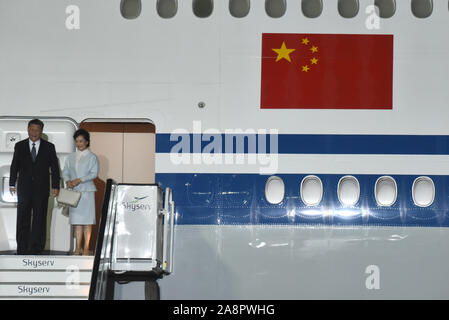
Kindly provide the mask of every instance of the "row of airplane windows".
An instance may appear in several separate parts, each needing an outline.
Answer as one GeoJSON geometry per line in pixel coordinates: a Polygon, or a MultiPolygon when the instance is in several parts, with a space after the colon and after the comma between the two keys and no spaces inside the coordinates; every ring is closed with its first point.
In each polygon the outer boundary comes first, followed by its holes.
{"type": "MultiPolygon", "coordinates": [[[[377,180],[374,186],[374,196],[378,205],[382,207],[390,207],[396,203],[398,191],[396,181],[390,176],[380,176],[377,180]]],[[[428,207],[434,202],[435,194],[435,186],[433,180],[426,176],[420,176],[414,180],[411,191],[414,204],[419,207],[428,207]]],[[[323,185],[321,179],[314,175],[309,175],[304,177],[300,185],[300,194],[302,202],[307,206],[319,206],[323,197],[323,185]]],[[[353,176],[347,175],[340,178],[337,187],[337,194],[339,202],[344,206],[348,207],[356,205],[360,197],[360,182],[353,176]]],[[[271,204],[279,204],[284,200],[285,190],[285,186],[282,178],[275,176],[271,176],[267,181],[265,187],[265,198],[271,204]]]]}
{"type": "MultiPolygon", "coordinates": [[[[127,19],[134,19],[140,16],[142,9],[142,4],[141,0],[121,0],[120,8],[122,16],[127,19]]],[[[302,13],[306,18],[316,18],[320,16],[323,10],[323,0],[299,0],[302,13]]],[[[411,11],[416,18],[426,18],[432,15],[433,9],[433,0],[411,0],[411,11]]],[[[178,10],[178,0],[157,0],[156,10],[159,16],[166,19],[173,18],[176,14],[178,10]]],[[[280,18],[286,13],[287,7],[287,0],[265,0],[265,11],[268,16],[274,18],[280,18]]],[[[359,0],[338,0],[338,11],[341,16],[345,18],[353,18],[359,13],[360,9],[359,0]]],[[[192,0],[192,10],[196,17],[203,18],[207,18],[213,13],[214,5],[213,0],[192,0]]],[[[229,10],[231,15],[236,18],[244,18],[249,14],[251,4],[250,0],[229,0],[229,10]]],[[[393,17],[396,11],[396,0],[374,0],[374,4],[378,7],[378,13],[381,18],[389,18],[393,17]]]]}

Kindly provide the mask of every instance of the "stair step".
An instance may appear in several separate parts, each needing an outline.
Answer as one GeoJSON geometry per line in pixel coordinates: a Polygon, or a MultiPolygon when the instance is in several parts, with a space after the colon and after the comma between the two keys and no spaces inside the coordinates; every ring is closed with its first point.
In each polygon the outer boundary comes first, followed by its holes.
{"type": "Polygon", "coordinates": [[[3,298],[25,298],[48,297],[57,298],[61,297],[70,298],[86,298],[88,297],[90,285],[70,285],[40,284],[19,284],[0,284],[0,296],[3,298]]]}
{"type": "Polygon", "coordinates": [[[7,255],[2,255],[0,258],[0,270],[59,270],[66,271],[67,267],[78,268],[78,270],[92,270],[93,262],[93,256],[45,256],[43,255],[39,256],[25,255],[21,256],[7,255]]]}
{"type": "Polygon", "coordinates": [[[10,271],[0,270],[0,286],[4,283],[60,283],[64,284],[69,283],[82,283],[89,284],[91,279],[91,271],[80,271],[69,269],[66,271],[22,271],[18,271],[12,270],[10,271]]]}
{"type": "Polygon", "coordinates": [[[88,297],[69,297],[71,296],[66,297],[62,296],[58,297],[44,297],[46,296],[38,297],[23,297],[17,296],[1,297],[0,295],[0,300],[46,300],[88,300],[88,297]]]}
{"type": "Polygon", "coordinates": [[[41,300],[54,299],[87,299],[89,294],[90,284],[93,262],[93,256],[49,256],[41,255],[37,256],[29,255],[0,255],[0,299],[37,299],[41,300]]]}

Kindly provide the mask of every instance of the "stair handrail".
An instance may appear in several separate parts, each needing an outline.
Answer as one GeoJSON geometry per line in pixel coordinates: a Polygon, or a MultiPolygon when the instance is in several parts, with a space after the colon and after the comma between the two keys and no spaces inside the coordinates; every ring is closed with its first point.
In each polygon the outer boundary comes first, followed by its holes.
{"type": "Polygon", "coordinates": [[[115,183],[112,179],[107,179],[106,184],[101,214],[97,240],[95,250],[95,252],[92,273],[91,277],[91,281],[89,293],[89,300],[95,300],[95,295],[97,288],[98,276],[101,259],[102,249],[103,248],[105,232],[108,218],[108,214],[112,211],[112,202],[111,200],[112,188],[115,183]]]}

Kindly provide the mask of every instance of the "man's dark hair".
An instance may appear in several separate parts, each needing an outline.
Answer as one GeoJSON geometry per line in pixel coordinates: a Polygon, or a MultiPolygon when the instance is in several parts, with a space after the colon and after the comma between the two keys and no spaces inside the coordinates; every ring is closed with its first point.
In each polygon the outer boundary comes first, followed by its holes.
{"type": "Polygon", "coordinates": [[[37,119],[30,120],[28,123],[28,129],[31,125],[35,124],[33,125],[38,125],[40,126],[42,131],[43,131],[44,125],[44,123],[40,120],[36,118],[37,119]]]}
{"type": "Polygon", "coordinates": [[[91,146],[90,145],[90,135],[88,131],[84,129],[79,129],[74,133],[73,138],[75,139],[79,136],[83,136],[83,137],[87,142],[87,147],[91,146]]]}

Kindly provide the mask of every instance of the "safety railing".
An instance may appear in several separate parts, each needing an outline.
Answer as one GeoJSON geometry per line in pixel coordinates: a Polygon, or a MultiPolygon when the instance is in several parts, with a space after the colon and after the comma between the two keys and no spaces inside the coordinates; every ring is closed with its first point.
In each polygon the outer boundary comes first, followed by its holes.
{"type": "Polygon", "coordinates": [[[157,280],[173,271],[174,229],[175,212],[171,189],[167,188],[164,192],[158,184],[115,184],[110,178],[107,182],[96,249],[89,296],[90,300],[103,300],[114,299],[114,292],[115,282],[144,281],[151,284],[158,289],[157,280]]]}

